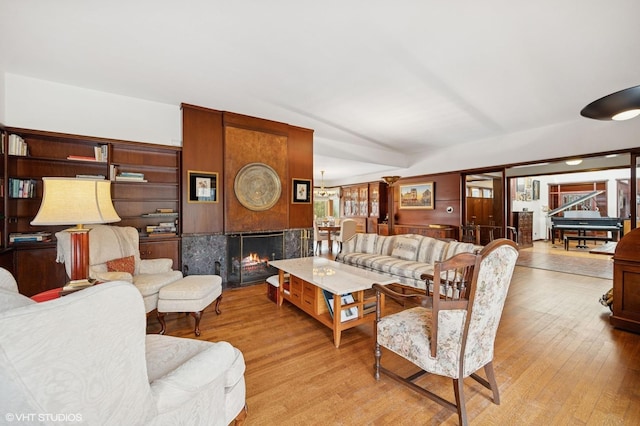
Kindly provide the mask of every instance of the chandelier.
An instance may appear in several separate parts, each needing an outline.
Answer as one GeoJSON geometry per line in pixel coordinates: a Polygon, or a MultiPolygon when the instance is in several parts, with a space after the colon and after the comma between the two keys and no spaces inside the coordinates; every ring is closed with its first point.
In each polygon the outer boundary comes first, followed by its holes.
{"type": "Polygon", "coordinates": [[[321,185],[320,189],[314,190],[314,196],[317,198],[328,198],[336,196],[337,193],[334,191],[330,191],[325,188],[324,183],[324,170],[322,170],[321,173],[321,185]]]}

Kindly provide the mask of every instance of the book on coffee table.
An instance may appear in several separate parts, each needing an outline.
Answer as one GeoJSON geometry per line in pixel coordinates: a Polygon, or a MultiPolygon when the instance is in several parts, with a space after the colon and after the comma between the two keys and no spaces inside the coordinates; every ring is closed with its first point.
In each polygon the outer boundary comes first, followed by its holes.
{"type": "MultiPolygon", "coordinates": [[[[358,307],[350,307],[348,308],[341,309],[341,323],[358,317],[358,307]]],[[[323,290],[323,294],[330,314],[332,318],[334,317],[333,306],[334,299],[334,295],[327,290],[323,290]]],[[[349,293],[341,296],[341,304],[344,305],[355,303],[352,293],[349,293]]]]}

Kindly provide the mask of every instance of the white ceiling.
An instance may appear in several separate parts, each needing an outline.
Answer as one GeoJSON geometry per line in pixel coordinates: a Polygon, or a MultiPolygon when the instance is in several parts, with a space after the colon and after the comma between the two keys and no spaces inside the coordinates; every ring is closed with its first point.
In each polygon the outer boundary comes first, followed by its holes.
{"type": "MultiPolygon", "coordinates": [[[[0,71],[169,104],[186,103],[265,118],[314,129],[315,179],[320,182],[320,170],[325,170],[325,183],[359,182],[385,174],[411,175],[500,164],[483,157],[484,147],[499,144],[501,150],[512,150],[511,160],[520,161],[538,147],[538,158],[551,158],[553,154],[584,153],[579,139],[546,146],[530,136],[526,145],[510,144],[509,136],[545,129],[547,135],[562,125],[580,133],[590,133],[589,120],[579,117],[580,109],[596,98],[640,83],[640,0],[543,0],[524,2],[504,0],[471,1],[399,0],[304,1],[284,0],[261,1],[89,0],[0,0],[0,71]],[[443,164],[443,159],[458,159],[457,163],[443,164]]],[[[601,150],[616,144],[606,140],[601,150]]]]}

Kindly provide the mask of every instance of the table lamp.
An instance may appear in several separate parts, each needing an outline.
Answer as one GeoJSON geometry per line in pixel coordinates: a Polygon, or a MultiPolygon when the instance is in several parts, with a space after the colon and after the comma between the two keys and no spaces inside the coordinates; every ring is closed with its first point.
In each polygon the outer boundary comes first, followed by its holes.
{"type": "Polygon", "coordinates": [[[107,180],[55,177],[42,177],[44,185],[42,202],[35,218],[31,221],[31,225],[40,226],[75,225],[77,227],[64,230],[71,233],[71,280],[87,279],[89,270],[89,229],[83,226],[89,224],[100,224],[116,222],[121,220],[114,208],[111,197],[110,186],[111,182],[107,180]]]}

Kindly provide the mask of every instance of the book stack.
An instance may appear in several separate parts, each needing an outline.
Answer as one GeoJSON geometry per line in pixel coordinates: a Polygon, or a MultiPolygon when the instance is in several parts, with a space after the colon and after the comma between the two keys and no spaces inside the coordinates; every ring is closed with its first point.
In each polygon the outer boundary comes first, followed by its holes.
{"type": "Polygon", "coordinates": [[[36,186],[36,180],[32,179],[25,179],[9,178],[8,183],[8,195],[12,198],[32,198],[35,196],[36,186]]]}
{"type": "Polygon", "coordinates": [[[94,149],[95,161],[102,162],[107,162],[108,156],[108,145],[101,145],[94,147],[94,149]]]}
{"type": "Polygon", "coordinates": [[[171,222],[162,222],[157,225],[148,225],[146,228],[147,234],[150,236],[172,236],[176,235],[177,229],[175,223],[171,222]]]}
{"type": "Polygon", "coordinates": [[[146,182],[148,181],[144,179],[144,175],[143,173],[133,172],[122,172],[117,175],[116,174],[115,180],[118,181],[139,182],[146,182]]]}
{"type": "Polygon", "coordinates": [[[42,232],[28,233],[11,233],[9,236],[9,243],[32,242],[45,242],[51,240],[51,233],[43,231],[42,232]]]}
{"type": "Polygon", "coordinates": [[[28,153],[27,145],[23,138],[15,134],[10,134],[8,141],[8,154],[11,155],[22,156],[26,156],[28,153]]]}

